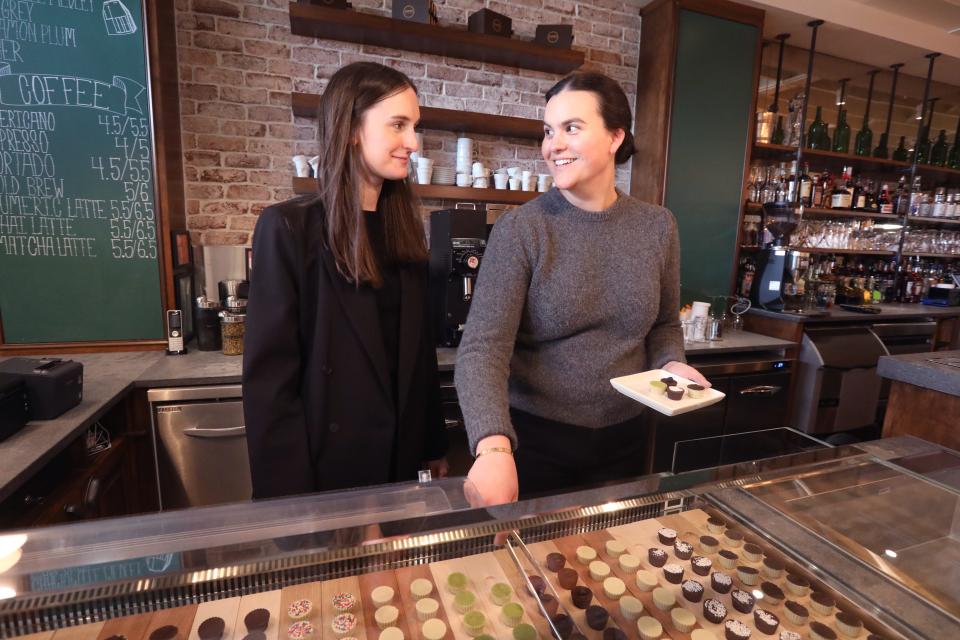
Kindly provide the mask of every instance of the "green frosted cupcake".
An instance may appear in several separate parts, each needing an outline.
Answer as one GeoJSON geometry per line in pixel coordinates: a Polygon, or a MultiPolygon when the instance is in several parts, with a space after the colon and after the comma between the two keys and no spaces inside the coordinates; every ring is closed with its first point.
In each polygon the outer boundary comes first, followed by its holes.
{"type": "Polygon", "coordinates": [[[471,591],[461,591],[455,596],[454,603],[455,608],[461,613],[465,613],[471,610],[474,606],[476,602],[476,597],[471,591]]]}
{"type": "Polygon", "coordinates": [[[504,605],[501,609],[501,613],[500,618],[504,625],[511,627],[515,627],[521,622],[524,611],[523,607],[519,603],[511,602],[504,605]]]}
{"type": "Polygon", "coordinates": [[[447,585],[448,589],[451,593],[458,594],[466,588],[467,582],[467,577],[462,572],[452,572],[447,579],[447,585]]]}
{"type": "Polygon", "coordinates": [[[538,635],[534,627],[529,624],[524,623],[517,626],[513,629],[513,636],[514,640],[538,640],[538,635]]]}
{"type": "Polygon", "coordinates": [[[505,605],[509,600],[512,593],[511,587],[505,583],[496,583],[491,587],[490,596],[493,603],[499,606],[505,605]]]}
{"type": "Polygon", "coordinates": [[[463,621],[467,632],[471,637],[477,637],[481,635],[486,622],[485,615],[479,611],[470,611],[465,614],[463,621]]]}

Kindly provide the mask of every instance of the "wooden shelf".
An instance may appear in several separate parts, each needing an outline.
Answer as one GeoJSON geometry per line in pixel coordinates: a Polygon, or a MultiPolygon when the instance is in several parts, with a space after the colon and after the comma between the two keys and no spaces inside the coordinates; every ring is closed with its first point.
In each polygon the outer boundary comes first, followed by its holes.
{"type": "Polygon", "coordinates": [[[892,256],[896,254],[896,251],[874,250],[864,250],[842,249],[800,247],[799,247],[791,247],[795,250],[815,254],[827,254],[850,255],[865,255],[892,256]]]}
{"type": "MultiPolygon", "coordinates": [[[[421,118],[418,128],[468,133],[484,134],[508,137],[538,140],[543,139],[543,124],[541,120],[428,107],[420,107],[421,118]]],[[[319,100],[317,95],[296,92],[291,95],[293,113],[298,116],[316,118],[319,100]]]]}
{"type": "MultiPolygon", "coordinates": [[[[413,194],[422,199],[437,199],[492,203],[513,204],[523,204],[543,194],[536,192],[530,192],[495,189],[482,189],[441,185],[426,185],[412,184],[413,194]]],[[[299,195],[307,195],[315,193],[316,189],[314,178],[300,178],[294,177],[293,182],[294,192],[299,195]]]]}
{"type": "Polygon", "coordinates": [[[960,254],[944,254],[938,253],[916,252],[910,252],[905,250],[902,255],[909,257],[931,258],[944,259],[960,259],[960,254]]]}
{"type": "MultiPolygon", "coordinates": [[[[863,170],[899,172],[908,171],[912,164],[908,162],[838,153],[830,151],[809,149],[805,148],[802,155],[807,158],[818,158],[844,164],[851,164],[863,170]]],[[[754,147],[754,155],[761,157],[772,157],[795,156],[797,149],[792,146],[757,143],[754,147]]]]}
{"type": "MultiPolygon", "coordinates": [[[[895,214],[884,214],[877,212],[854,210],[823,208],[805,207],[803,213],[804,218],[809,217],[856,218],[891,219],[899,219],[899,216],[895,214]]],[[[762,212],[762,205],[748,201],[745,206],[745,210],[758,213],[762,212]]]]}
{"type": "Polygon", "coordinates": [[[296,35],[351,42],[477,61],[562,74],[567,73],[583,65],[585,57],[582,51],[544,46],[534,42],[474,33],[462,28],[418,23],[350,10],[333,9],[320,6],[290,2],[289,9],[291,32],[296,35]]]}
{"type": "Polygon", "coordinates": [[[931,217],[909,216],[908,215],[907,219],[909,226],[960,226],[960,219],[945,218],[939,217],[931,217]]]}

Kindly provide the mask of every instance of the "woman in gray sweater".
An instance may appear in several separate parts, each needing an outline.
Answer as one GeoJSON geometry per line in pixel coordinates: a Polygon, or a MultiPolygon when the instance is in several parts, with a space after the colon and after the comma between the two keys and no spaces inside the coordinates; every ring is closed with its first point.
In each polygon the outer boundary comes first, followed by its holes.
{"type": "Polygon", "coordinates": [[[456,363],[456,384],[472,451],[477,457],[468,475],[486,504],[500,504],[525,496],[637,475],[641,472],[644,444],[639,419],[643,407],[612,389],[608,379],[658,367],[709,387],[705,377],[684,363],[683,341],[679,323],[679,240],[675,222],[669,210],[637,200],[615,188],[615,168],[635,154],[629,103],[617,82],[596,73],[575,73],[563,79],[547,92],[542,151],[557,188],[499,218],[489,240],[456,363]]]}

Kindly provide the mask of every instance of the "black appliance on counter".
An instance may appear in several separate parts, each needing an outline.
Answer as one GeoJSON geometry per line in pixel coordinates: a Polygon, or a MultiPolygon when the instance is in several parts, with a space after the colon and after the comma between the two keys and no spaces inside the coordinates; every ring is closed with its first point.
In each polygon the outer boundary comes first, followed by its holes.
{"type": "Polygon", "coordinates": [[[750,293],[751,302],[759,308],[781,312],[797,312],[802,311],[803,290],[801,285],[803,274],[809,263],[809,253],[789,249],[790,236],[800,222],[802,215],[802,207],[797,207],[785,202],[771,202],[763,205],[764,228],[773,236],[773,242],[757,254],[757,267],[750,293]]]}
{"type": "Polygon", "coordinates": [[[29,409],[26,386],[23,377],[15,374],[7,373],[0,373],[0,442],[20,430],[28,421],[28,413],[29,409]]]}
{"type": "Polygon", "coordinates": [[[429,281],[431,308],[437,342],[440,346],[453,347],[459,344],[467,317],[473,292],[486,244],[487,235],[486,214],[484,210],[454,208],[430,212],[430,274],[429,281]]]}
{"type": "Polygon", "coordinates": [[[56,358],[50,359],[37,359],[17,357],[0,362],[0,372],[14,375],[23,379],[27,392],[29,409],[28,420],[48,420],[56,418],[81,402],[83,383],[83,365],[78,362],[56,358]]]}

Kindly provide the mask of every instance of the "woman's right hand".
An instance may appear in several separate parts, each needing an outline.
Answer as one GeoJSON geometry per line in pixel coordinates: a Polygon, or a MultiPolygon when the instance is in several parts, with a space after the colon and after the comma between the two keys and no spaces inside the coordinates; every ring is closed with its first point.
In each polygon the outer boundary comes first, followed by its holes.
{"type": "MultiPolygon", "coordinates": [[[[518,482],[516,465],[512,454],[505,452],[491,452],[476,458],[467,476],[478,494],[474,498],[479,500],[480,504],[473,506],[487,506],[507,503],[516,501],[518,497],[518,482]]],[[[480,441],[477,447],[478,451],[490,447],[503,447],[510,448],[510,441],[505,436],[493,436],[480,441]],[[503,442],[493,442],[493,438],[502,438],[503,442]]]]}

